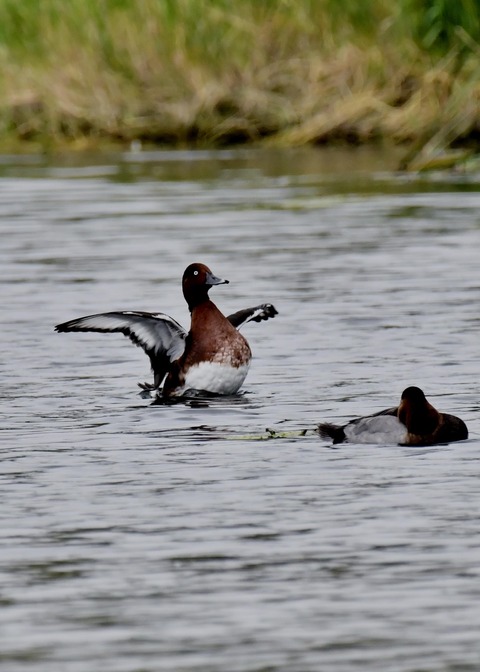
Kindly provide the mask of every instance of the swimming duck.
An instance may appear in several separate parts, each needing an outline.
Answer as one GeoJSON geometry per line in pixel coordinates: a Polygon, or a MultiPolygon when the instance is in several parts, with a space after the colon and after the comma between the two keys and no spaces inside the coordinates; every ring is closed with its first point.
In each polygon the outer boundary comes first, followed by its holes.
{"type": "Polygon", "coordinates": [[[464,422],[456,416],[437,411],[427,400],[422,390],[414,385],[405,389],[402,394],[399,406],[381,411],[372,415],[355,419],[342,426],[326,423],[319,424],[318,431],[323,439],[333,438],[333,444],[345,442],[355,443],[396,444],[412,446],[426,446],[463,440],[468,438],[468,430],[464,422]]]}
{"type": "Polygon", "coordinates": [[[188,333],[179,323],[166,314],[137,311],[119,311],[96,314],[74,319],[56,326],[55,332],[119,332],[129,337],[134,344],[141,347],[149,357],[154,375],[154,384],[139,384],[142,389],[154,391],[165,398],[176,397],[197,391],[220,395],[235,394],[243,383],[248,371],[252,355],[248,342],[238,329],[248,322],[266,320],[279,314],[272,304],[264,304],[241,310],[226,318],[210,299],[208,293],[211,287],[230,282],[215,276],[207,266],[201,263],[193,263],[186,268],[182,280],[183,294],[191,314],[191,325],[188,333]]]}

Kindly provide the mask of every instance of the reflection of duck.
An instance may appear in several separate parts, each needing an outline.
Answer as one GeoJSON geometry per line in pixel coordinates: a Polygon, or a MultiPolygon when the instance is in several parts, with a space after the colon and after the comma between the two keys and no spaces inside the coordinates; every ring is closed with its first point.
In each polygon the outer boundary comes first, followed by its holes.
{"type": "Polygon", "coordinates": [[[134,311],[123,311],[98,314],[75,319],[55,326],[57,332],[81,331],[106,332],[119,332],[129,337],[134,344],[140,346],[149,357],[154,375],[154,384],[139,385],[144,389],[158,390],[165,378],[162,394],[165,397],[181,396],[189,390],[199,390],[215,394],[233,394],[238,391],[247,374],[251,358],[251,350],[245,338],[239,333],[238,328],[247,322],[266,320],[276,315],[277,311],[270,303],[242,310],[226,318],[208,297],[208,291],[213,286],[229,282],[216,277],[205,264],[193,263],[185,270],[182,281],[183,294],[191,312],[191,326],[188,334],[181,325],[166,314],[134,311]]]}
{"type": "Polygon", "coordinates": [[[394,408],[387,409],[373,415],[354,419],[342,427],[327,423],[320,424],[318,430],[322,438],[332,438],[334,444],[345,442],[356,443],[373,443],[378,444],[393,443],[408,445],[424,446],[463,440],[468,438],[468,430],[464,422],[458,417],[448,414],[438,412],[427,400],[423,392],[420,388],[412,386],[405,389],[402,394],[400,405],[394,408]]]}

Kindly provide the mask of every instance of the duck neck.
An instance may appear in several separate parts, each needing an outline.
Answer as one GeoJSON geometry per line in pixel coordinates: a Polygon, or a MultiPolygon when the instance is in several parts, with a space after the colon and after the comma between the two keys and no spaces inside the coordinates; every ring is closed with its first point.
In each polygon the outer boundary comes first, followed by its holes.
{"type": "Polygon", "coordinates": [[[210,302],[208,294],[208,288],[199,288],[194,292],[189,292],[188,295],[184,292],[184,297],[187,303],[190,313],[192,313],[194,308],[195,308],[202,304],[210,302]]]}

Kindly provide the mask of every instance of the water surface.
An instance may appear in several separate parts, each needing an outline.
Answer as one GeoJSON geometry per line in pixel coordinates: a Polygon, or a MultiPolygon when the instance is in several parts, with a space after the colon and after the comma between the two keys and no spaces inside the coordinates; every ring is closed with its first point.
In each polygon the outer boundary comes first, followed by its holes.
{"type": "Polygon", "coordinates": [[[338,672],[472,672],[480,669],[480,560],[478,342],[479,319],[480,176],[472,175],[405,176],[394,173],[395,157],[368,151],[313,150],[295,151],[227,150],[218,152],[145,152],[80,157],[2,157],[0,161],[1,395],[1,453],[0,661],[7,672],[159,672],[272,672],[334,670],[338,672]],[[115,309],[160,310],[189,326],[179,279],[191,261],[202,261],[231,283],[211,290],[211,298],[227,313],[268,300],[280,310],[276,320],[244,327],[255,357],[241,395],[204,404],[153,406],[138,395],[137,381],[151,380],[146,356],[119,335],[53,334],[53,325],[81,315],[115,309]],[[313,428],[318,421],[341,421],[395,404],[405,386],[420,385],[437,408],[462,416],[470,428],[469,441],[430,449],[371,446],[332,447],[313,434],[264,441],[266,427],[279,432],[313,428]]]}

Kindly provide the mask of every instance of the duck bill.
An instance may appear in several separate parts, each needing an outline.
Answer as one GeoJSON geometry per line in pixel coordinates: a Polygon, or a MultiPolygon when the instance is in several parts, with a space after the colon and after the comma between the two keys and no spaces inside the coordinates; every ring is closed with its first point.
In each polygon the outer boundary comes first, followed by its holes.
{"type": "Polygon", "coordinates": [[[222,279],[214,275],[210,272],[208,272],[206,276],[206,285],[211,286],[223,284],[229,284],[229,280],[222,279]]]}

